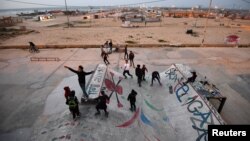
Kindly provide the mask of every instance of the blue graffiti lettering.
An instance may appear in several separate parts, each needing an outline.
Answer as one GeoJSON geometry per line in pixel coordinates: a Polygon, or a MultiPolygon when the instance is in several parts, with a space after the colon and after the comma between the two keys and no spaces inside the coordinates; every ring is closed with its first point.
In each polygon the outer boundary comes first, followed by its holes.
{"type": "Polygon", "coordinates": [[[186,95],[189,90],[189,86],[187,85],[182,85],[181,87],[176,90],[176,95],[179,102],[182,102],[181,97],[185,95],[185,93],[186,95]]]}
{"type": "Polygon", "coordinates": [[[176,72],[175,74],[176,70],[175,68],[171,68],[171,69],[166,72],[165,71],[166,77],[169,77],[169,80],[174,80],[175,83],[177,79],[177,75],[176,72]]]}
{"type": "Polygon", "coordinates": [[[194,127],[192,128],[198,131],[202,132],[202,134],[201,134],[197,137],[196,141],[200,141],[204,136],[204,140],[207,141],[208,140],[208,136],[206,135],[208,135],[208,131],[205,129],[201,129],[193,125],[192,127],[194,127]]]}

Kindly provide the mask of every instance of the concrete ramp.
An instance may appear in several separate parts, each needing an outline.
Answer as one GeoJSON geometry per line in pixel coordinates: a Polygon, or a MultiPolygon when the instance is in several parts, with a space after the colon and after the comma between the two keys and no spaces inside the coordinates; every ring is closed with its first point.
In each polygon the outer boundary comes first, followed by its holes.
{"type": "Polygon", "coordinates": [[[190,68],[180,64],[173,65],[160,74],[161,78],[162,86],[159,85],[158,82],[154,82],[154,86],[150,87],[151,79],[150,75],[146,77],[147,80],[142,83],[142,87],[138,87],[137,81],[136,77],[132,78],[124,79],[120,73],[108,68],[104,82],[105,92],[109,95],[113,94],[108,105],[109,117],[105,117],[103,112],[100,116],[95,116],[95,105],[80,105],[81,117],[74,122],[68,108],[65,104],[65,100],[63,94],[63,87],[67,85],[72,89],[76,90],[76,94],[80,100],[82,93],[78,85],[76,76],[65,78],[50,95],[47,100],[43,116],[42,115],[36,123],[32,140],[46,140],[50,141],[61,140],[92,141],[101,141],[105,140],[110,141],[168,141],[207,141],[207,126],[210,124],[225,124],[223,120],[212,105],[195,91],[195,89],[189,84],[183,86],[181,82],[185,81],[190,72],[190,68]],[[133,88],[138,93],[136,103],[137,109],[134,113],[129,110],[130,104],[127,100],[128,95],[133,88]],[[171,85],[173,89],[173,93],[170,95],[169,88],[171,85]]]}

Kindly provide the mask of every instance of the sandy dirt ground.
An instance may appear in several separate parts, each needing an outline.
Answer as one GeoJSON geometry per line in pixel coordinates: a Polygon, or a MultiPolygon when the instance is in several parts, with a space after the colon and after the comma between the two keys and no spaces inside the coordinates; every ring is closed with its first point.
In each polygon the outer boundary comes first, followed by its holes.
{"type": "MultiPolygon", "coordinates": [[[[134,25],[138,25],[138,28],[122,28],[121,25],[122,24],[121,20],[113,18],[107,18],[87,20],[83,20],[81,16],[70,17],[70,23],[75,26],[71,28],[67,28],[67,18],[64,16],[57,16],[55,19],[47,21],[42,21],[40,22],[29,19],[30,20],[25,20],[20,24],[16,26],[26,26],[27,29],[36,30],[30,34],[20,35],[6,40],[0,39],[0,45],[27,45],[28,41],[32,41],[36,44],[41,45],[94,45],[104,44],[107,39],[112,39],[114,44],[126,44],[127,41],[132,41],[136,44],[201,44],[204,34],[205,19],[197,18],[163,18],[162,22],[152,23],[147,23],[147,26],[143,23],[133,23],[134,25]],[[186,34],[187,29],[192,29],[196,33],[196,37],[186,34]],[[196,24],[196,27],[192,27],[196,24]]],[[[250,20],[236,20],[232,21],[228,19],[221,19],[219,22],[214,19],[209,19],[205,36],[205,43],[210,44],[224,44],[225,38],[229,35],[238,35],[240,38],[240,44],[250,44],[250,20]],[[220,24],[224,24],[224,26],[220,26],[220,24]]]]}
{"type": "MultiPolygon", "coordinates": [[[[65,104],[62,86],[68,84],[76,90],[79,99],[80,93],[76,75],[69,71],[62,66],[67,65],[76,68],[79,64],[83,65],[86,71],[94,69],[97,64],[103,63],[99,49],[89,49],[74,48],[70,49],[41,49],[40,53],[36,54],[32,54],[25,50],[12,49],[0,50],[0,86],[1,90],[0,99],[0,109],[1,113],[0,122],[0,138],[4,140],[17,140],[21,141],[32,140],[59,140],[63,139],[82,140],[86,139],[93,140],[102,140],[99,138],[105,136],[107,140],[112,140],[112,132],[116,138],[113,138],[113,140],[135,137],[139,140],[146,140],[141,131],[135,130],[134,125],[128,127],[134,130],[114,130],[114,126],[131,117],[132,113],[128,112],[128,104],[130,103],[125,104],[125,115],[119,114],[112,108],[114,105],[109,105],[110,115],[108,119],[101,117],[94,119],[95,106],[87,106],[81,105],[82,117],[76,122],[72,122],[72,118],[65,104]],[[61,61],[35,62],[31,62],[29,57],[58,57],[61,61]],[[108,128],[97,128],[103,125],[108,128]]],[[[246,48],[159,48],[128,48],[135,52],[135,64],[146,64],[149,71],[148,75],[155,70],[162,72],[168,68],[174,63],[179,63],[187,65],[196,70],[199,74],[207,77],[221,92],[227,99],[223,109],[221,115],[225,122],[229,124],[250,124],[249,112],[250,104],[249,88],[250,78],[250,49],[246,48]]],[[[162,140],[168,139],[181,140],[183,136],[178,137],[177,134],[184,129],[179,125],[172,125],[170,121],[166,126],[160,126],[160,129],[170,129],[167,135],[162,137],[163,131],[154,131],[153,128],[141,125],[146,133],[150,133],[148,138],[154,140],[159,137],[162,140]],[[154,137],[155,133],[160,136],[154,137]]],[[[109,58],[111,64],[109,67],[121,73],[120,66],[124,63],[123,53],[112,53],[109,58]]],[[[137,87],[136,79],[128,79],[126,84],[140,92],[151,91],[146,89],[149,84],[144,83],[142,88],[137,87]]],[[[159,108],[168,104],[160,97],[153,97],[150,101],[155,107],[159,108]],[[160,102],[156,100],[160,98],[160,102]]],[[[152,120],[158,120],[160,113],[154,114],[144,109],[145,115],[152,120]]],[[[173,120],[175,116],[168,113],[174,113],[174,104],[171,109],[165,112],[168,117],[168,121],[173,120]]],[[[166,94],[163,92],[155,89],[156,94],[166,94]]],[[[138,102],[140,102],[142,97],[138,95],[138,102]]],[[[134,76],[134,68],[130,71],[134,76]]],[[[150,99],[150,95],[143,96],[150,99]]],[[[183,123],[185,119],[180,118],[183,123]]],[[[129,90],[125,90],[126,94],[129,90]]],[[[127,101],[122,98],[121,100],[127,101]]]]}

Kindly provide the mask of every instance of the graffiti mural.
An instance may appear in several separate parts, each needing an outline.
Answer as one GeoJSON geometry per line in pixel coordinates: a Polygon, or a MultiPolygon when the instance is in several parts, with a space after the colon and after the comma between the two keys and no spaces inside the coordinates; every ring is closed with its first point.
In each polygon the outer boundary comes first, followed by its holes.
{"type": "MultiPolygon", "coordinates": [[[[190,114],[190,120],[192,123],[192,128],[197,131],[198,137],[197,135],[196,141],[207,141],[207,129],[208,125],[213,124],[224,124],[224,121],[219,118],[220,116],[215,109],[203,96],[197,95],[197,94],[193,87],[190,87],[190,84],[184,85],[179,79],[177,83],[175,86],[174,91],[175,91],[177,100],[180,102],[181,106],[185,106],[190,114]],[[217,118],[217,122],[215,123],[213,118],[217,118]]],[[[180,71],[180,74],[184,74],[188,75],[188,69],[185,67],[181,68],[180,64],[179,67],[178,71],[180,71]],[[182,69],[185,72],[181,72],[182,69]]]]}

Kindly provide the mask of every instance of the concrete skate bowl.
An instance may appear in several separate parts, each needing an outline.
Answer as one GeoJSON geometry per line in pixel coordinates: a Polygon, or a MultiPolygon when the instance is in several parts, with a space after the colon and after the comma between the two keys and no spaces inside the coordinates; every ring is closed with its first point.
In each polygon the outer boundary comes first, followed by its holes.
{"type": "Polygon", "coordinates": [[[165,71],[160,73],[162,85],[161,87],[155,80],[153,87],[150,86],[151,77],[147,75],[146,80],[142,83],[142,87],[138,87],[137,79],[128,77],[127,79],[123,79],[121,74],[117,73],[112,74],[113,70],[108,69],[105,80],[108,80],[112,86],[106,86],[110,84],[104,84],[106,94],[110,95],[114,91],[108,104],[109,118],[105,117],[103,111],[100,116],[95,116],[95,105],[80,105],[81,117],[74,122],[66,104],[63,95],[63,87],[66,85],[75,90],[78,98],[79,99],[81,95],[81,91],[77,83],[77,77],[75,76],[65,78],[51,94],[47,99],[43,115],[39,119],[36,124],[32,139],[35,140],[66,140],[93,141],[100,141],[104,140],[113,141],[145,141],[164,141],[168,140],[173,141],[195,141],[193,140],[202,141],[207,140],[207,126],[211,124],[225,124],[225,123],[216,110],[207,100],[198,94],[190,84],[183,85],[182,82],[186,81],[183,75],[185,70],[182,65],[173,65],[165,71]],[[129,111],[130,104],[127,100],[128,95],[132,89],[138,92],[136,104],[137,108],[135,112],[129,111]],[[170,85],[173,89],[172,95],[169,90],[170,85]],[[57,101],[53,101],[53,99],[57,99],[57,101]]]}

